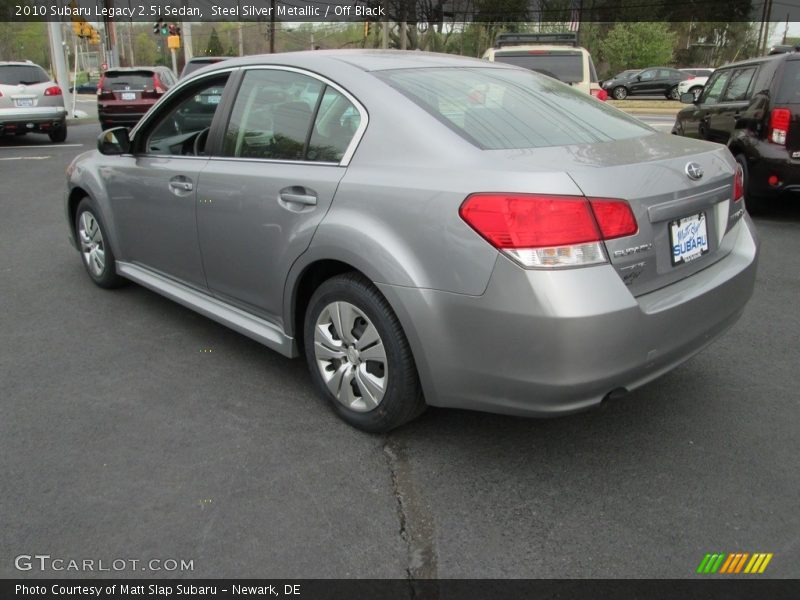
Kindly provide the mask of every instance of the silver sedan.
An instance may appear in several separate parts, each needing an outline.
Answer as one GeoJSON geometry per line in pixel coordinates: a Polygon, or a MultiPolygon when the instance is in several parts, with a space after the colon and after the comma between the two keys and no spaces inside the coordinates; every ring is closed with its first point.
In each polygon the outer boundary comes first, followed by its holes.
{"type": "Polygon", "coordinates": [[[122,127],[102,133],[97,150],[78,157],[69,168],[65,205],[70,234],[92,280],[106,289],[130,279],[230,327],[287,356],[304,356],[317,389],[344,420],[366,431],[386,431],[409,421],[430,405],[539,416],[563,414],[588,408],[645,384],[690,358],[737,321],[753,291],[758,249],[756,234],[744,207],[741,173],[726,147],[658,133],[636,119],[548,77],[501,63],[419,52],[329,51],[246,57],[203,68],[170,90],[130,132],[122,127]]]}

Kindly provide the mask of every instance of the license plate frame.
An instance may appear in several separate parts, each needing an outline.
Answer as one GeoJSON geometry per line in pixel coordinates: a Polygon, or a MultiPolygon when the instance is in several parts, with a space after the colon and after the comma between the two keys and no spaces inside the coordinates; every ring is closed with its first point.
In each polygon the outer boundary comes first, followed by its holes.
{"type": "Polygon", "coordinates": [[[34,98],[19,98],[15,100],[15,106],[18,108],[30,108],[34,106],[34,98]]]}
{"type": "Polygon", "coordinates": [[[703,256],[709,252],[708,223],[705,212],[701,211],[684,217],[670,221],[668,225],[668,229],[670,244],[670,253],[671,263],[673,267],[689,263],[703,256]]]}
{"type": "Polygon", "coordinates": [[[136,92],[121,92],[121,100],[126,101],[135,101],[136,99],[136,92]]]}

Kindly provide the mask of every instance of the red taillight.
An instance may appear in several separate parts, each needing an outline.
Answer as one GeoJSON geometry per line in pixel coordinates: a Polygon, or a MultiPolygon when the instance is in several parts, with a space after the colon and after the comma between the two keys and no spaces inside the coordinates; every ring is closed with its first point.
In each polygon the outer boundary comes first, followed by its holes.
{"type": "Polygon", "coordinates": [[[155,92],[159,94],[163,94],[165,90],[164,89],[161,84],[160,80],[157,74],[153,74],[153,80],[154,88],[155,92]]]}
{"type": "Polygon", "coordinates": [[[495,194],[473,194],[466,199],[458,212],[465,222],[490,243],[525,266],[550,267],[571,266],[593,264],[606,261],[600,243],[605,239],[630,235],[637,231],[636,221],[627,202],[619,200],[593,199],[577,196],[563,196],[520,194],[495,194]]]}
{"type": "Polygon", "coordinates": [[[606,240],[633,235],[638,231],[638,226],[629,204],[621,200],[594,198],[590,198],[589,201],[596,220],[600,229],[603,239],[606,240]]]}
{"type": "Polygon", "coordinates": [[[607,101],[608,97],[608,94],[606,90],[601,88],[596,89],[591,89],[590,94],[599,100],[603,101],[607,101]]]}
{"type": "Polygon", "coordinates": [[[60,96],[62,95],[62,91],[60,87],[58,86],[52,86],[47,88],[44,92],[45,97],[46,96],[60,96]]]}
{"type": "Polygon", "coordinates": [[[734,180],[733,197],[734,202],[737,202],[743,198],[744,194],[744,180],[743,169],[741,165],[737,163],[737,166],[734,180]]]}
{"type": "Polygon", "coordinates": [[[768,134],[768,140],[773,143],[781,145],[785,145],[788,130],[791,119],[791,110],[784,108],[774,108],[771,113],[768,134]]]}

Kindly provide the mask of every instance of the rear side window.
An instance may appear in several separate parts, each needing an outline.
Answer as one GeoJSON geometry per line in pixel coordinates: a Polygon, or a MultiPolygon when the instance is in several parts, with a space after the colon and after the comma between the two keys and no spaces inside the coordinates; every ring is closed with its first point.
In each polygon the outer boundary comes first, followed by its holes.
{"type": "Polygon", "coordinates": [[[481,149],[517,149],[613,141],[652,134],[653,130],[635,119],[610,107],[588,95],[536,74],[512,69],[492,68],[437,68],[392,70],[373,73],[413,101],[454,131],[481,149]]]}
{"type": "Polygon", "coordinates": [[[31,85],[50,81],[48,74],[40,67],[36,65],[4,65],[0,67],[0,84],[9,85],[31,85]]]}
{"type": "Polygon", "coordinates": [[[151,90],[155,88],[153,71],[108,71],[104,74],[103,83],[103,90],[107,91],[134,90],[151,90]]]}
{"type": "Polygon", "coordinates": [[[519,52],[495,52],[495,61],[522,67],[554,78],[566,83],[576,83],[584,81],[583,57],[580,52],[560,51],[543,51],[532,50],[519,52]]]}
{"type": "Polygon", "coordinates": [[[783,104],[800,103],[800,61],[796,60],[787,60],[784,67],[781,83],[776,99],[777,104],[783,104]]]}
{"type": "Polygon", "coordinates": [[[747,100],[750,96],[751,90],[751,83],[756,70],[755,66],[736,70],[731,75],[729,83],[721,102],[738,102],[747,100]]]}
{"type": "Polygon", "coordinates": [[[311,161],[332,162],[339,162],[342,158],[360,124],[360,114],[350,101],[336,89],[330,87],[326,87],[315,121],[307,152],[307,159],[311,161]]]}

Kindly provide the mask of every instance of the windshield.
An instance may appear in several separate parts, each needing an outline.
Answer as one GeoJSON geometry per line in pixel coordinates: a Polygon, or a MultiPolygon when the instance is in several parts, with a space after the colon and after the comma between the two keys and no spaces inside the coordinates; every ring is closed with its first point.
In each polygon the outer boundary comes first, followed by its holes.
{"type": "Polygon", "coordinates": [[[566,83],[576,83],[584,81],[584,73],[582,56],[581,52],[563,51],[520,51],[516,52],[495,52],[495,61],[522,67],[547,75],[566,83]]]}
{"type": "Polygon", "coordinates": [[[4,65],[0,67],[0,84],[9,85],[31,85],[50,81],[48,74],[40,67],[36,65],[4,65]]]}
{"type": "Polygon", "coordinates": [[[790,61],[786,60],[783,75],[779,91],[777,95],[776,102],[778,105],[783,104],[800,103],[800,60],[794,60],[790,61]]]}
{"type": "Polygon", "coordinates": [[[482,149],[516,149],[613,141],[652,134],[653,130],[637,120],[595,99],[589,95],[537,74],[514,69],[492,68],[430,68],[390,70],[372,73],[395,88],[468,141],[482,149]]]}

